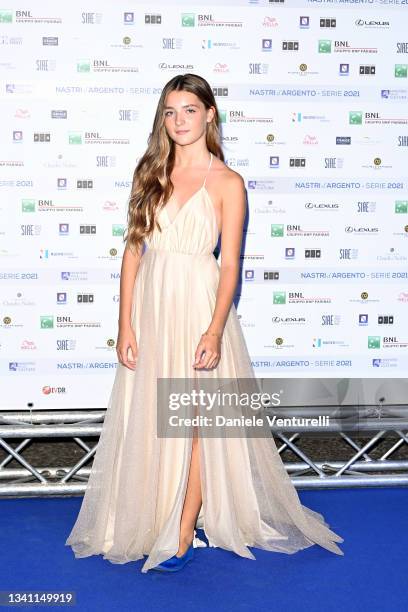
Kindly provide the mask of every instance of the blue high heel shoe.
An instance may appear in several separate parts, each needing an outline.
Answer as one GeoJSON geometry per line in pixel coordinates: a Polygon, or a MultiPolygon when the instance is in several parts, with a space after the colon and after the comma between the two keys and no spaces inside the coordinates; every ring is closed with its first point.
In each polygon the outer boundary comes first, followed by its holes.
{"type": "Polygon", "coordinates": [[[175,555],[159,564],[151,569],[158,571],[167,572],[175,572],[181,570],[187,563],[193,559],[194,555],[194,551],[193,542],[191,544],[184,554],[180,558],[175,555]]]}

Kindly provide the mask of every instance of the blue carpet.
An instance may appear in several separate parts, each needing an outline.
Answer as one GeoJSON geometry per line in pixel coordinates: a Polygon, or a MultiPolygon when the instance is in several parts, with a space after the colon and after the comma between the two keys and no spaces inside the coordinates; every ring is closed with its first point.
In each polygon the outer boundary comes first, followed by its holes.
{"type": "Polygon", "coordinates": [[[8,499],[0,501],[1,513],[0,545],[2,552],[0,590],[74,590],[77,598],[76,610],[115,611],[160,610],[164,612],[182,611],[260,611],[289,612],[388,611],[399,612],[408,610],[408,592],[406,572],[408,541],[408,488],[356,490],[299,491],[302,503],[323,514],[333,530],[346,539],[341,546],[346,556],[340,557],[316,545],[292,555],[252,549],[257,560],[245,559],[222,549],[197,548],[194,561],[176,574],[141,573],[142,560],[117,566],[99,556],[76,560],[70,547],[64,545],[80,507],[81,498],[60,498],[8,499]]]}

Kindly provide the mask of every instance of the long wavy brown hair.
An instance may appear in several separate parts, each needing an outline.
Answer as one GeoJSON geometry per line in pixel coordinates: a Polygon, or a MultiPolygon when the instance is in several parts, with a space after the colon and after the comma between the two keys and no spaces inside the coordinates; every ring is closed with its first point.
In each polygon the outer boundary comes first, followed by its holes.
{"type": "Polygon", "coordinates": [[[164,123],[165,119],[164,109],[167,96],[171,91],[186,91],[195,94],[201,101],[207,110],[211,107],[215,108],[214,119],[207,124],[206,141],[207,149],[224,162],[224,157],[220,143],[220,116],[212,90],[208,82],[197,74],[188,73],[175,76],[163,88],[155,114],[152,131],[148,139],[148,146],[144,154],[140,159],[134,171],[131,192],[128,205],[127,226],[124,239],[131,250],[141,252],[144,239],[152,233],[156,225],[161,232],[160,224],[157,219],[157,212],[172,194],[174,187],[170,178],[174,165],[174,154],[175,148],[173,140],[168,136],[164,123]]]}

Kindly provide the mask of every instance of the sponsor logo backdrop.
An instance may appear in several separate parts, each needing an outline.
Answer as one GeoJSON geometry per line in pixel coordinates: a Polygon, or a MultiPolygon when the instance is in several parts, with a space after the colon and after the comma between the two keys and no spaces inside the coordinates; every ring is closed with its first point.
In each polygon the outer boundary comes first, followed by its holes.
{"type": "Polygon", "coordinates": [[[2,119],[0,126],[0,340],[1,408],[105,407],[117,364],[115,348],[123,235],[133,170],[145,148],[162,85],[177,73],[194,72],[204,76],[214,89],[222,120],[223,145],[228,164],[246,179],[249,213],[244,236],[242,276],[237,293],[237,308],[257,377],[402,377],[407,373],[408,245],[407,153],[408,149],[408,67],[407,6],[402,2],[272,2],[130,3],[102,1],[91,11],[84,3],[12,2],[0,12],[0,64],[2,119]]]}

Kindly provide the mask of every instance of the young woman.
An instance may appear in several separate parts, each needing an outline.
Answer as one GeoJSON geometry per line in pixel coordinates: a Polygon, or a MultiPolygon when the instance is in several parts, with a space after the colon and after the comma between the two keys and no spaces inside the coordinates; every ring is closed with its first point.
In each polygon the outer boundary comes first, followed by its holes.
{"type": "Polygon", "coordinates": [[[207,545],[196,536],[195,528],[202,525],[210,546],[221,547],[255,560],[249,546],[280,552],[293,553],[316,543],[334,553],[343,555],[336,543],[344,540],[331,530],[320,514],[302,505],[280,458],[269,429],[267,437],[199,436],[195,427],[193,436],[160,438],[157,434],[157,379],[233,380],[256,379],[233,301],[239,273],[241,243],[246,207],[244,182],[240,175],[226,166],[220,144],[219,115],[210,85],[198,75],[187,74],[174,77],[165,86],[159,100],[147,149],[135,170],[129,206],[127,237],[121,272],[119,329],[117,349],[119,363],[92,469],[78,518],[66,542],[78,557],[100,554],[113,563],[124,563],[148,556],[141,570],[177,571],[192,559],[194,548],[207,545]],[[213,254],[221,234],[221,266],[213,254]]]}

